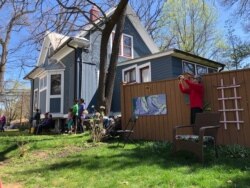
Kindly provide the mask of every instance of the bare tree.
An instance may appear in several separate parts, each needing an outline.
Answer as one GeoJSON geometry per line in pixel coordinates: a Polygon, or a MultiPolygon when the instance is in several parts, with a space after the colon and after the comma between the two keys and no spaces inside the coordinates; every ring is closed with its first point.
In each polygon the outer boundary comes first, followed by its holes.
{"type": "Polygon", "coordinates": [[[228,32],[227,37],[228,47],[223,54],[226,60],[226,64],[228,69],[230,69],[235,68],[236,70],[241,68],[244,67],[243,63],[246,58],[250,57],[250,43],[242,41],[241,38],[234,34],[235,31],[232,26],[232,22],[228,21],[227,24],[227,28],[228,32]]]}
{"type": "Polygon", "coordinates": [[[128,0],[120,0],[116,7],[114,13],[108,18],[107,18],[104,10],[99,6],[92,1],[88,0],[84,1],[85,3],[83,8],[83,1],[76,1],[69,3],[61,0],[57,0],[58,4],[64,9],[67,14],[78,14],[82,16],[88,23],[93,24],[94,28],[102,32],[101,40],[100,57],[100,70],[99,83],[97,93],[98,99],[97,101],[99,106],[103,105],[106,106],[106,113],[109,113],[111,105],[113,90],[114,82],[116,71],[116,65],[117,63],[121,36],[124,24],[126,7],[128,3],[128,0]],[[85,10],[87,3],[96,6],[100,11],[103,15],[99,18],[99,22],[98,24],[92,20],[91,20],[89,16],[89,12],[85,10]],[[111,55],[110,62],[108,62],[108,45],[110,36],[116,25],[114,42],[113,42],[111,55]]]}
{"type": "MultiPolygon", "coordinates": [[[[159,24],[158,24],[165,0],[145,0],[141,1],[135,0],[130,0],[130,4],[133,9],[134,11],[135,9],[136,14],[139,18],[141,22],[144,26],[148,33],[154,40],[157,35],[156,34],[161,28],[159,24]]],[[[118,1],[119,0],[107,0],[107,4],[110,6],[115,6],[118,1]]]]}
{"type": "Polygon", "coordinates": [[[29,114],[30,108],[29,102],[24,102],[30,100],[30,93],[29,89],[26,89],[24,85],[18,81],[14,81],[14,82],[9,80],[4,82],[4,92],[1,93],[1,101],[0,101],[3,107],[3,110],[8,120],[8,122],[10,122],[17,119],[28,118],[29,114]]]}
{"type": "Polygon", "coordinates": [[[9,1],[5,0],[0,1],[0,10],[4,16],[1,17],[0,22],[0,91],[2,92],[4,80],[4,75],[6,67],[6,63],[8,62],[8,55],[9,55],[11,51],[10,46],[10,42],[12,38],[13,34],[13,32],[20,32],[22,28],[28,25],[28,21],[27,16],[28,15],[35,12],[37,5],[37,1],[35,4],[33,1],[27,0],[20,1],[18,0],[13,0],[9,1]]]}
{"type": "Polygon", "coordinates": [[[242,18],[243,20],[243,25],[246,31],[246,32],[250,32],[250,19],[249,21],[250,15],[250,0],[220,0],[221,4],[229,7],[234,9],[234,14],[242,18]]]}

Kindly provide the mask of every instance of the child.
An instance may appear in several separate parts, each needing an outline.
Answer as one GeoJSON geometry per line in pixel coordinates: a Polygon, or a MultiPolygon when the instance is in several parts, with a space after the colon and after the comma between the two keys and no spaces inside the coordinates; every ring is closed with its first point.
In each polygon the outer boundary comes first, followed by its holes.
{"type": "Polygon", "coordinates": [[[74,118],[72,117],[74,117],[73,113],[73,109],[71,107],[68,112],[67,125],[68,131],[69,129],[68,133],[72,133],[74,130],[74,118]]]}

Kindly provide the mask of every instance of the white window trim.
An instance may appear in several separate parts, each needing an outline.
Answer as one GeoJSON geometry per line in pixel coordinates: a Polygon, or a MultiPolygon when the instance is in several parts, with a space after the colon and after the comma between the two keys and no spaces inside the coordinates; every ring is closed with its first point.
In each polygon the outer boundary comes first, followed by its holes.
{"type": "Polygon", "coordinates": [[[47,100],[46,107],[46,111],[47,111],[51,110],[49,109],[50,105],[50,99],[53,98],[60,98],[61,100],[60,99],[61,105],[60,112],[58,113],[63,113],[64,99],[63,101],[64,97],[64,70],[55,70],[57,71],[52,70],[54,71],[49,71],[47,75],[48,76],[47,87],[48,88],[47,91],[46,102],[47,100]],[[61,74],[61,94],[59,95],[51,95],[51,75],[55,75],[57,74],[61,74]]]}
{"type": "Polygon", "coordinates": [[[195,76],[197,73],[197,65],[203,67],[205,67],[207,71],[206,75],[207,73],[208,75],[208,68],[212,68],[210,67],[209,67],[199,64],[185,60],[182,60],[182,72],[184,69],[184,62],[191,64],[193,64],[195,67],[195,76]]]}
{"type": "Polygon", "coordinates": [[[36,111],[35,106],[35,100],[34,102],[35,92],[39,93],[38,94],[37,99],[37,108],[39,109],[40,108],[39,103],[40,105],[39,101],[40,97],[40,93],[38,89],[39,88],[35,89],[34,88],[33,95],[33,105],[32,108],[34,113],[36,111]]]}
{"type": "Polygon", "coordinates": [[[124,78],[125,76],[125,72],[129,70],[134,69],[136,70],[136,83],[141,83],[140,76],[140,69],[144,68],[145,67],[149,67],[149,82],[152,80],[151,77],[152,79],[151,74],[151,63],[149,62],[147,63],[145,63],[141,65],[135,65],[122,69],[122,81],[125,82],[124,78]]]}
{"type": "Polygon", "coordinates": [[[146,67],[149,67],[149,81],[147,82],[151,82],[151,63],[149,62],[144,64],[143,64],[137,67],[137,72],[138,70],[137,76],[138,74],[138,79],[139,83],[141,83],[140,76],[140,70],[146,67]]]}
{"type": "MultiPolygon", "coordinates": [[[[122,81],[125,82],[124,78],[125,80],[125,72],[129,71],[127,70],[135,69],[136,71],[137,65],[133,65],[133,66],[128,67],[124,69],[122,69],[122,81]]],[[[138,81],[137,74],[137,70],[136,73],[136,83],[138,81]]]]}
{"type": "MultiPolygon", "coordinates": [[[[122,33],[120,44],[120,48],[121,54],[118,53],[119,57],[124,57],[129,59],[133,59],[134,57],[134,49],[133,51],[134,47],[133,36],[131,35],[126,34],[122,33]],[[131,57],[127,56],[124,56],[123,47],[123,36],[126,36],[131,38],[131,57]]],[[[115,31],[112,31],[111,35],[110,36],[110,54],[112,51],[113,39],[112,35],[116,34],[115,33],[115,31]]]]}
{"type": "MultiPolygon", "coordinates": [[[[41,92],[47,89],[48,79],[47,78],[47,74],[43,74],[43,75],[39,77],[39,92],[41,92]],[[42,87],[41,89],[41,82],[46,76],[46,87],[42,87]]],[[[44,85],[44,84],[43,83],[43,85],[44,85]]]]}
{"type": "Polygon", "coordinates": [[[198,74],[197,71],[197,66],[200,67],[204,67],[206,70],[206,74],[208,74],[208,67],[203,65],[197,64],[195,64],[196,74],[198,74]]]}
{"type": "Polygon", "coordinates": [[[122,34],[122,42],[121,46],[122,50],[122,57],[131,58],[132,60],[134,56],[133,51],[133,36],[126,34],[122,34]],[[125,56],[123,51],[124,47],[123,38],[125,36],[131,38],[131,57],[127,56],[125,56]]]}

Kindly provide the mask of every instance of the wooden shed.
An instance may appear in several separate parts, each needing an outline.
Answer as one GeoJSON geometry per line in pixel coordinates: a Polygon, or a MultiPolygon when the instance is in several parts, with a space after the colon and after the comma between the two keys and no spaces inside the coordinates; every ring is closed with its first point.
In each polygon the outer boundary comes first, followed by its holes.
{"type": "MultiPolygon", "coordinates": [[[[204,104],[207,104],[208,109],[212,111],[221,111],[221,127],[219,132],[218,143],[224,145],[238,144],[243,146],[250,147],[250,111],[248,102],[250,102],[250,85],[248,82],[250,79],[250,69],[246,69],[242,70],[222,72],[205,75],[203,77],[203,82],[205,90],[204,104]]],[[[172,141],[172,137],[173,127],[180,125],[188,125],[190,121],[190,112],[187,97],[180,92],[178,86],[178,78],[175,79],[137,84],[121,85],[122,124],[124,127],[135,110],[134,101],[138,98],[142,98],[146,96],[153,96],[164,95],[166,109],[163,114],[158,113],[152,114],[140,115],[136,124],[133,135],[134,139],[153,140],[162,140],[172,141]]]]}

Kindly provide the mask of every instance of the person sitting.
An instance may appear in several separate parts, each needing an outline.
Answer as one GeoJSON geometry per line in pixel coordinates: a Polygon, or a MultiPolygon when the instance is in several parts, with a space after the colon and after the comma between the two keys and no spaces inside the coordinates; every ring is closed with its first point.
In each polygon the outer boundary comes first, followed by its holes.
{"type": "Polygon", "coordinates": [[[45,115],[45,117],[41,123],[41,124],[38,125],[37,129],[36,134],[40,134],[42,131],[42,129],[49,129],[52,125],[53,124],[52,115],[47,112],[48,113],[43,114],[45,115]]]}

